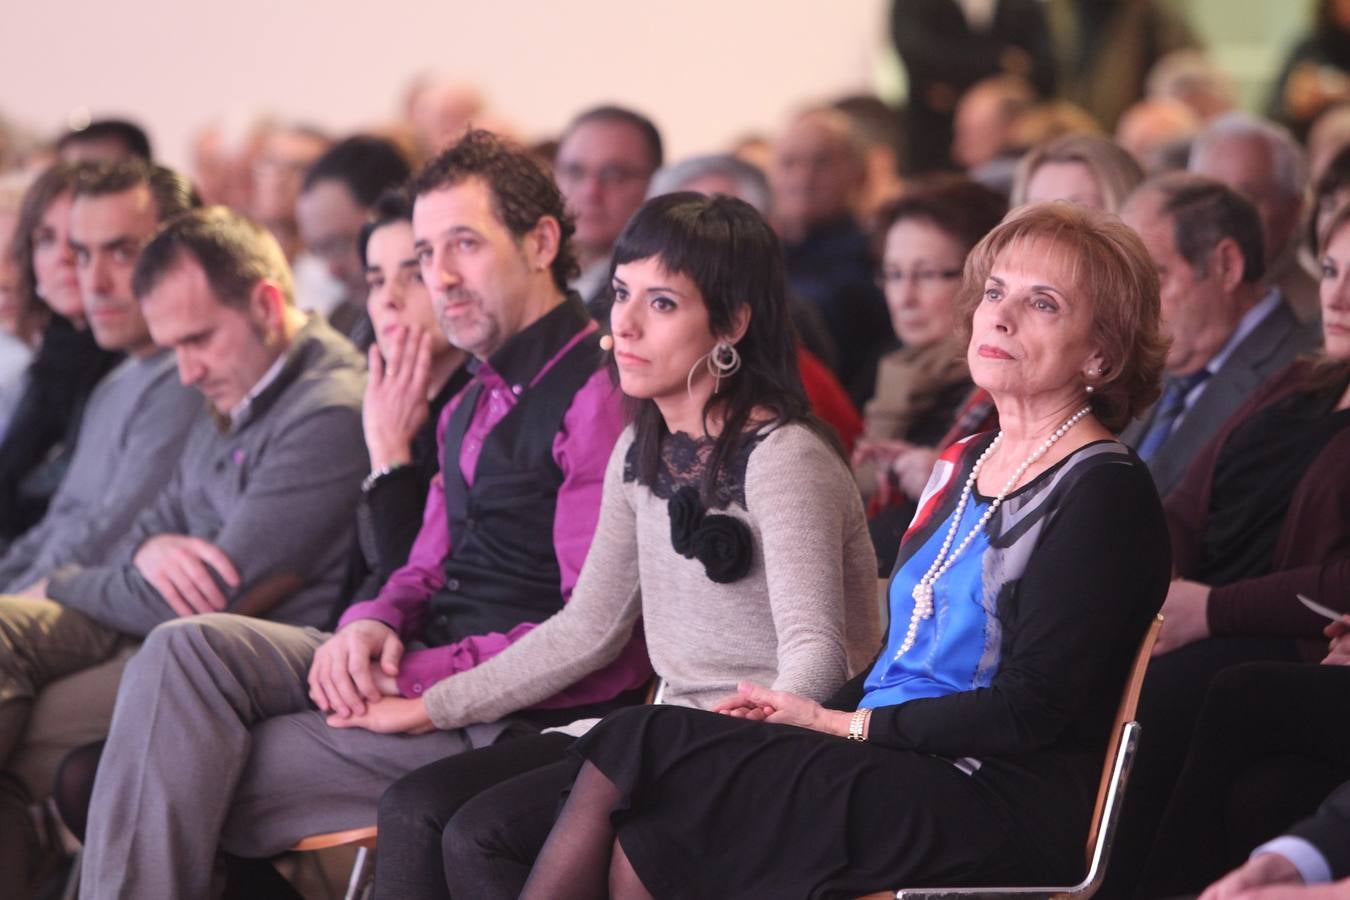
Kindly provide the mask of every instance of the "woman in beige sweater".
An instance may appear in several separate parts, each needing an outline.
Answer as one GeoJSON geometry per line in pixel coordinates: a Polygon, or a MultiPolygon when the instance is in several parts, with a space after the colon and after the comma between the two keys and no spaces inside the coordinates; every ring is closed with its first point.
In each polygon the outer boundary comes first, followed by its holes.
{"type": "MultiPolygon", "coordinates": [[[[841,453],[827,431],[810,416],[795,366],[780,251],[772,232],[752,207],[731,198],[679,193],[652,199],[634,216],[615,248],[612,346],[619,385],[632,400],[633,418],[610,459],[597,532],[568,607],[498,656],[429,689],[424,698],[431,719],[443,729],[492,720],[553,696],[615,657],[641,622],[664,702],[706,709],[734,693],[739,681],[754,680],[823,699],[860,668],[879,644],[873,556],[860,503],[841,453]]],[[[566,731],[512,739],[429,766],[395,784],[380,804],[381,858],[375,890],[378,897],[515,897],[551,824],[554,808],[576,769],[564,752],[585,722],[566,731]]]]}

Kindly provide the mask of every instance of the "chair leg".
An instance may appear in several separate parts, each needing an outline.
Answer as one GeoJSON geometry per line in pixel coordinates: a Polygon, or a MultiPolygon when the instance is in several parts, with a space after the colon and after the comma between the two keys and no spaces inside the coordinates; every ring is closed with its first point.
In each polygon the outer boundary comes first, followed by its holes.
{"type": "Polygon", "coordinates": [[[373,871],[371,864],[373,857],[372,852],[365,847],[358,847],[344,900],[360,900],[368,896],[371,887],[373,871]]]}

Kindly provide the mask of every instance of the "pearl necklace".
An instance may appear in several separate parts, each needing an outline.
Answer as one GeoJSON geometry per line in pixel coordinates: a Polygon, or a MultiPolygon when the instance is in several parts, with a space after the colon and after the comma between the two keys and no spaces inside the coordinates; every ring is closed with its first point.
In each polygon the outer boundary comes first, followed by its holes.
{"type": "Polygon", "coordinates": [[[1014,472],[979,520],[954,551],[948,554],[954,540],[956,531],[983,464],[1001,442],[1002,432],[998,434],[976,461],[965,483],[945,537],[937,555],[927,571],[912,589],[912,596],[915,602],[905,637],[894,658],[898,659],[915,644],[919,623],[933,615],[934,583],[949,570],[961,553],[982,530],[1028,468],[1045,455],[1053,445],[1090,411],[1091,406],[1084,406],[1058,427],[1014,472]]]}

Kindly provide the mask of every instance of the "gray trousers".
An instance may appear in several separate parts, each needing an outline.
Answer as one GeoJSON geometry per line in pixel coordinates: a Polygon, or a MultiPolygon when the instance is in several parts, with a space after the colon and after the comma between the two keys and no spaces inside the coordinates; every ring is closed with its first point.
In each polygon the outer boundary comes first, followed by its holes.
{"type": "Polygon", "coordinates": [[[305,836],[374,824],[380,795],[394,780],[413,769],[470,747],[462,730],[417,736],[376,734],[362,729],[332,729],[311,705],[305,679],[315,650],[329,634],[225,613],[181,619],[155,628],[126,668],[93,793],[82,868],[82,897],[191,898],[208,897],[218,847],[239,855],[259,857],[280,853],[305,836]]]}

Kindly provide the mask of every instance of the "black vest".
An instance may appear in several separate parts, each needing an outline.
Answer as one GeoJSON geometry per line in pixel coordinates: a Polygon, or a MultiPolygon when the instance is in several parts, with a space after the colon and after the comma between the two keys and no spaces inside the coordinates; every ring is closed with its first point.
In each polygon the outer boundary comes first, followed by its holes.
{"type": "MultiPolygon", "coordinates": [[[[537,382],[523,389],[515,406],[487,434],[475,468],[472,488],[466,485],[459,462],[463,439],[483,390],[482,382],[472,382],[447,424],[442,468],[451,551],[443,563],[445,585],[430,598],[430,616],[420,638],[430,647],[451,643],[470,635],[505,632],[523,622],[540,623],[562,609],[561,574],[552,541],[557,493],[564,476],[552,456],[553,442],[575,394],[597,370],[602,358],[595,332],[572,346],[537,382]]],[[[549,358],[586,323],[585,310],[570,300],[518,336],[544,347],[549,358]]]]}

